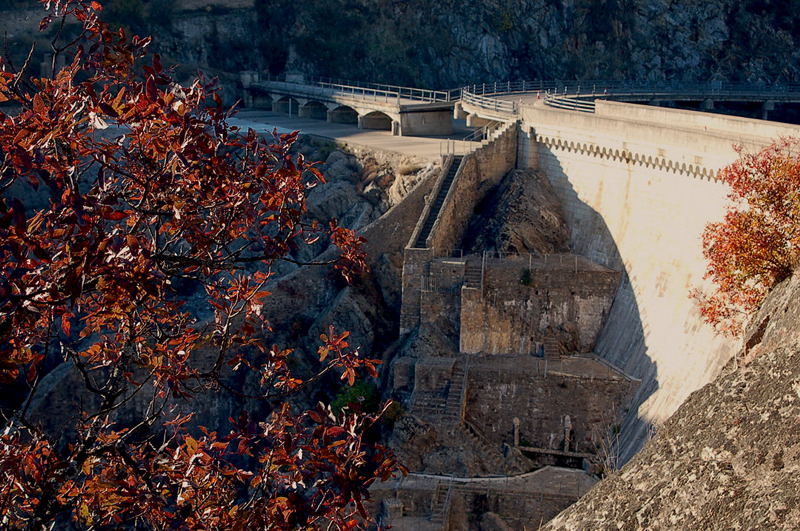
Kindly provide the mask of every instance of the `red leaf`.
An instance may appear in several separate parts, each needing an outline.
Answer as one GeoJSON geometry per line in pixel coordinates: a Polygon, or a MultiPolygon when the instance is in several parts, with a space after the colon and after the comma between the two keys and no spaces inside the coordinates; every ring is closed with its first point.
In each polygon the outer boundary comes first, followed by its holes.
{"type": "Polygon", "coordinates": [[[145,86],[145,94],[148,100],[153,101],[153,102],[157,100],[158,96],[157,90],[154,78],[151,75],[147,80],[145,86]]]}
{"type": "Polygon", "coordinates": [[[106,219],[114,221],[119,221],[127,218],[130,214],[123,211],[116,211],[112,210],[104,212],[103,217],[106,219]]]}
{"type": "Polygon", "coordinates": [[[71,313],[63,313],[61,320],[62,328],[65,335],[69,337],[71,331],[71,327],[70,318],[74,315],[71,313]]]}
{"type": "Polygon", "coordinates": [[[33,110],[38,114],[42,115],[46,114],[48,109],[45,105],[41,96],[38,92],[33,99],[33,110]]]}
{"type": "Polygon", "coordinates": [[[333,438],[338,437],[346,433],[345,429],[339,426],[333,426],[328,428],[325,432],[327,436],[333,438]]]}

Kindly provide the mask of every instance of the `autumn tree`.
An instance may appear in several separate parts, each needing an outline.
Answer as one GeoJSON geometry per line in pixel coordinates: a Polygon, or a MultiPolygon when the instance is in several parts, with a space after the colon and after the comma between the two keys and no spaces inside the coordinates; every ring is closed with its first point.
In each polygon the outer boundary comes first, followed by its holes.
{"type": "Polygon", "coordinates": [[[730,186],[729,196],[730,202],[723,221],[709,224],[703,233],[703,251],[708,263],[706,276],[716,285],[713,293],[694,292],[705,320],[723,332],[738,336],[747,317],[758,308],[769,291],[774,285],[789,276],[797,259],[800,246],[800,138],[783,138],[756,153],[748,153],[738,147],[739,159],[721,171],[721,179],[730,186]]]}
{"type": "Polygon", "coordinates": [[[289,151],[297,134],[265,139],[227,124],[230,115],[208,82],[179,86],[157,57],[145,54],[149,40],[114,30],[99,19],[100,3],[83,0],[50,0],[42,28],[52,28],[54,53],[67,55],[67,66],[49,79],[28,76],[29,65],[4,64],[0,73],[0,102],[7,102],[0,120],[0,376],[6,391],[4,428],[0,440],[0,527],[39,529],[69,521],[82,528],[127,527],[163,529],[277,529],[357,526],[367,516],[363,504],[370,483],[390,476],[399,468],[392,453],[367,437],[382,412],[367,414],[354,407],[335,413],[323,404],[304,409],[297,397],[306,387],[334,375],[350,386],[363,373],[376,375],[376,363],[347,345],[347,332],[332,330],[322,336],[315,356],[318,372],[301,378],[293,369],[292,358],[303,354],[269,342],[270,326],[262,316],[274,263],[293,259],[292,249],[326,237],[339,251],[330,265],[347,279],[365,266],[359,237],[343,227],[306,222],[306,193],[323,177],[315,166],[289,151]],[[69,364],[80,385],[72,391],[94,397],[75,423],[53,432],[31,407],[52,363],[69,364]],[[225,430],[209,430],[185,408],[189,401],[223,390],[259,406],[239,411],[225,430]],[[201,285],[200,301],[189,304],[176,287],[182,281],[201,285]],[[35,195],[45,207],[31,207],[35,195]]]}

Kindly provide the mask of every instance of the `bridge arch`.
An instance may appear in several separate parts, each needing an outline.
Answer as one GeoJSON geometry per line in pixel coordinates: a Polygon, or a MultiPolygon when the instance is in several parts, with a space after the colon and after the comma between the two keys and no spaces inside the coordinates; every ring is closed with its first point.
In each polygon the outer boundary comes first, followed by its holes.
{"type": "Polygon", "coordinates": [[[262,109],[272,111],[274,103],[274,99],[272,95],[264,91],[255,89],[250,91],[252,98],[250,105],[254,108],[258,109],[262,109]]]}
{"type": "Polygon", "coordinates": [[[373,111],[358,117],[358,123],[360,128],[378,130],[392,131],[393,129],[392,125],[394,120],[386,113],[379,111],[373,111]]]}
{"type": "Polygon", "coordinates": [[[328,121],[334,123],[357,125],[359,122],[359,114],[354,108],[344,105],[340,105],[328,112],[328,121]]]}
{"type": "Polygon", "coordinates": [[[299,108],[299,116],[303,118],[308,118],[320,120],[327,120],[328,106],[319,101],[313,100],[309,100],[299,108]]]}
{"type": "Polygon", "coordinates": [[[273,102],[273,111],[281,113],[286,114],[297,116],[300,108],[300,103],[297,99],[290,96],[283,96],[273,102]]]}

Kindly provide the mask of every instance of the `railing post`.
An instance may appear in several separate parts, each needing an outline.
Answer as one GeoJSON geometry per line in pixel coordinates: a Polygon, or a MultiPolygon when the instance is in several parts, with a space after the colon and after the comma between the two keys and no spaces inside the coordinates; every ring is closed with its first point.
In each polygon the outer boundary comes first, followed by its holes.
{"type": "Polygon", "coordinates": [[[483,297],[484,293],[484,278],[485,274],[486,256],[486,251],[483,251],[481,266],[481,280],[480,284],[481,292],[481,297],[483,297]]]}

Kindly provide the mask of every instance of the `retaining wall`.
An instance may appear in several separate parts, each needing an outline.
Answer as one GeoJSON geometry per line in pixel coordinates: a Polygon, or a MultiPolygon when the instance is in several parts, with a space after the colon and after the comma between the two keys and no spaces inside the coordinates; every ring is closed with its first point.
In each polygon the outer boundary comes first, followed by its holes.
{"type": "Polygon", "coordinates": [[[470,513],[479,514],[488,511],[494,512],[515,529],[531,529],[552,518],[587,492],[597,480],[582,471],[548,466],[534,472],[512,477],[471,479],[454,478],[413,473],[404,478],[375,483],[370,490],[373,500],[391,500],[393,518],[383,522],[397,529],[425,529],[437,500],[449,500],[448,520],[441,525],[440,529],[467,529],[470,523],[467,518],[470,513]]]}
{"type": "Polygon", "coordinates": [[[465,157],[459,172],[456,176],[441,208],[428,240],[428,246],[436,250],[448,250],[459,248],[462,237],[477,204],[489,189],[497,185],[500,181],[516,165],[517,124],[507,124],[504,131],[481,148],[465,157]]]}
{"type": "Polygon", "coordinates": [[[555,337],[564,353],[591,352],[612,302],[619,283],[619,273],[600,267],[574,255],[550,255],[548,264],[546,259],[529,260],[527,256],[509,258],[502,260],[488,260],[485,269],[485,288],[483,293],[475,289],[465,289],[461,291],[460,318],[460,351],[465,353],[510,354],[536,354],[547,336],[555,337]],[[527,270],[528,278],[522,278],[527,270]]]}
{"type": "Polygon", "coordinates": [[[493,365],[472,362],[468,375],[466,416],[468,420],[478,427],[487,439],[498,446],[513,443],[514,425],[513,420],[515,416],[520,419],[520,440],[522,446],[596,454],[601,440],[609,435],[609,426],[616,423],[623,408],[639,383],[589,357],[567,357],[556,360],[538,360],[523,356],[514,356],[493,365]],[[569,428],[571,440],[565,448],[565,430],[569,428]]]}

